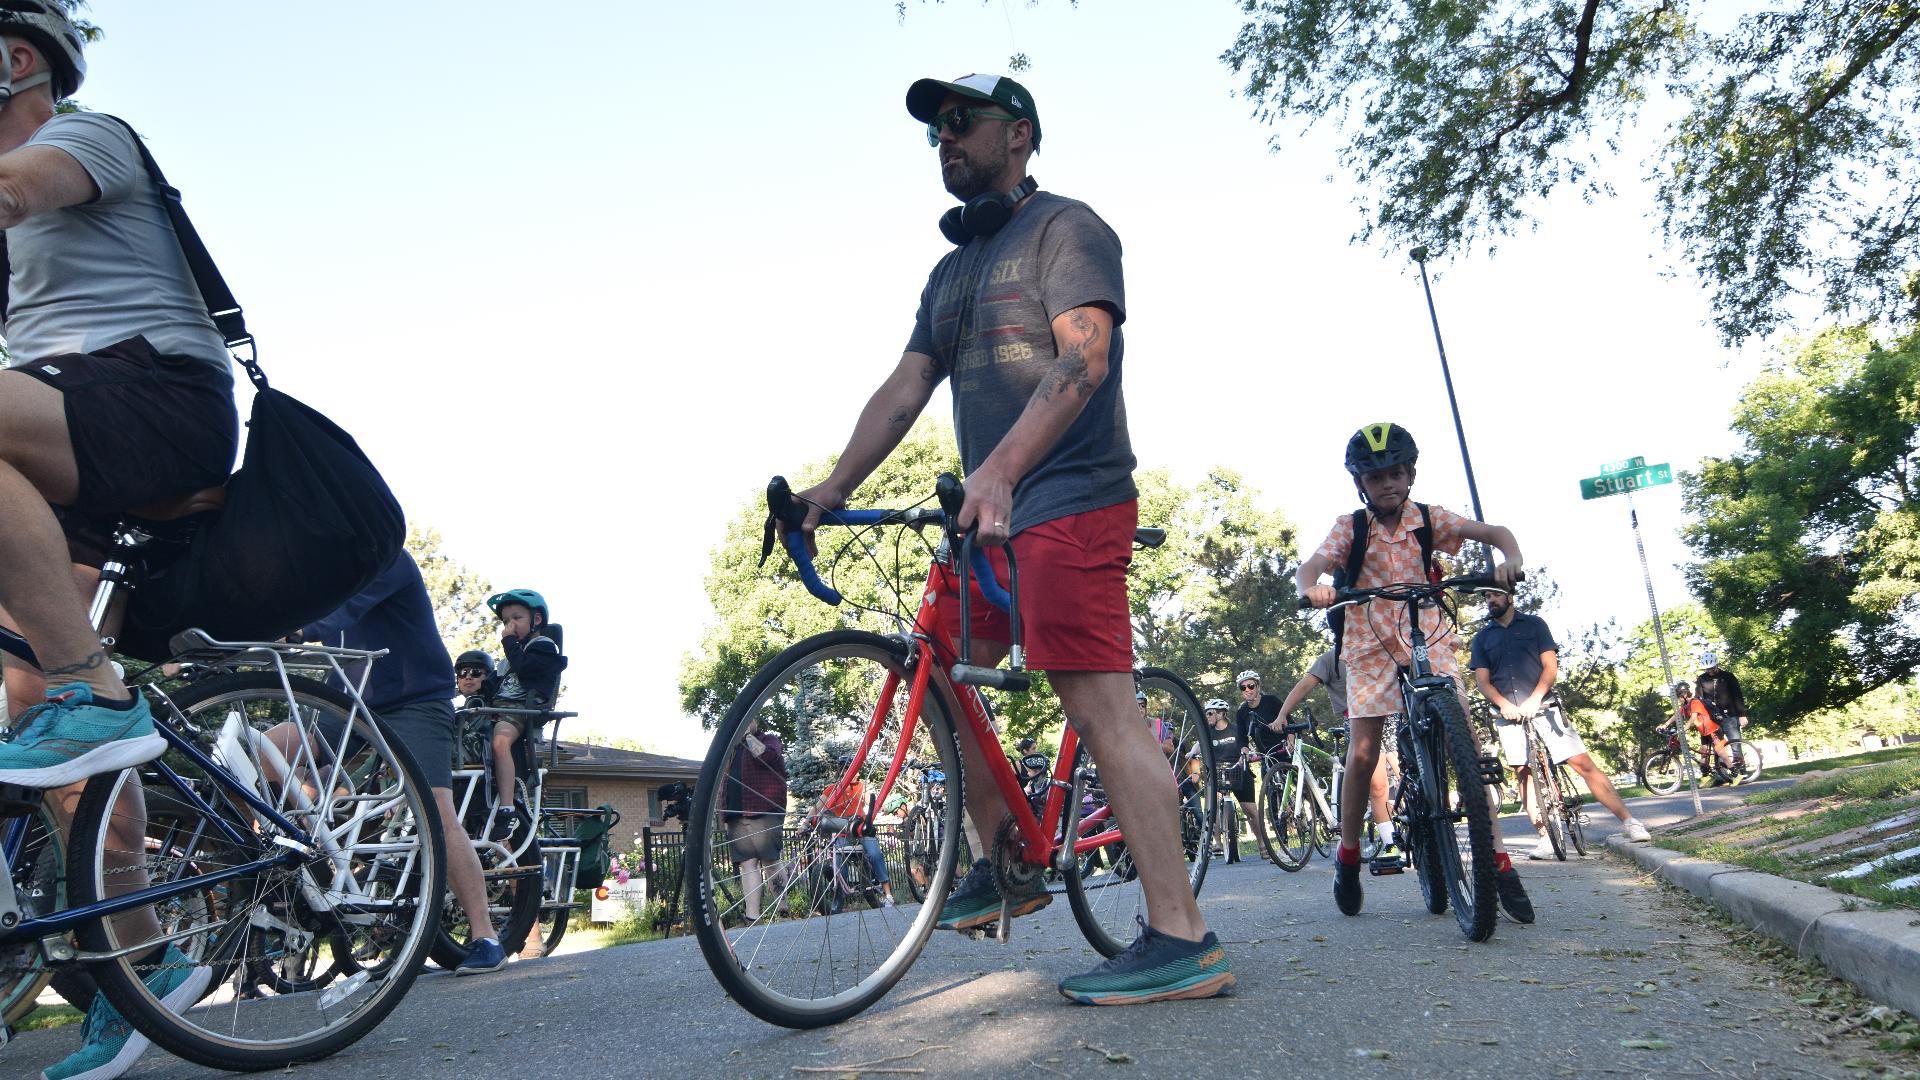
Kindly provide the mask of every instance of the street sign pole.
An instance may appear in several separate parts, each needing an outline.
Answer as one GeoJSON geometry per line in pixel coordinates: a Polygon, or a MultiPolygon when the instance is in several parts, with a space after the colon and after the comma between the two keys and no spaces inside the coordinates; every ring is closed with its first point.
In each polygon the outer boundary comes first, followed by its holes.
{"type": "MultiPolygon", "coordinates": [[[[1485,520],[1459,411],[1425,266],[1428,249],[1423,245],[1413,249],[1409,257],[1419,265],[1421,278],[1435,339],[1464,466],[1475,521],[1485,520]]],[[[1480,545],[1484,572],[1491,574],[1493,567],[1491,548],[1484,543],[1480,545]]]]}
{"type": "MultiPolygon", "coordinates": [[[[1664,677],[1669,698],[1678,706],[1678,699],[1672,665],[1651,580],[1650,572],[1631,488],[1626,493],[1630,515],[1630,522],[1640,562],[1664,677]]],[[[1693,766],[1693,749],[1684,731],[1684,723],[1676,721],[1681,744],[1680,757],[1683,774],[1690,791],[1694,815],[1700,815],[1703,811],[1699,789],[1697,772],[1693,766]]]]}

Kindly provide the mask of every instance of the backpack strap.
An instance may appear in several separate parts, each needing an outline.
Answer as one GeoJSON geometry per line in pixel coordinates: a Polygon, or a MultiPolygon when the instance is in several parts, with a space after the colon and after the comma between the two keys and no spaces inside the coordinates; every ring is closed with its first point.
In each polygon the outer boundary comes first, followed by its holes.
{"type": "Polygon", "coordinates": [[[1440,572],[1434,560],[1433,531],[1429,504],[1415,503],[1421,514],[1423,524],[1414,530],[1415,537],[1420,547],[1422,567],[1429,582],[1436,583],[1441,580],[1440,572]]]}
{"type": "MultiPolygon", "coordinates": [[[[1354,511],[1351,517],[1351,534],[1349,554],[1346,565],[1335,573],[1334,588],[1353,587],[1363,566],[1367,546],[1369,527],[1369,512],[1363,507],[1354,511]]],[[[1345,614],[1345,608],[1336,608],[1328,613],[1327,619],[1334,638],[1334,652],[1337,664],[1343,647],[1345,614]]]]}

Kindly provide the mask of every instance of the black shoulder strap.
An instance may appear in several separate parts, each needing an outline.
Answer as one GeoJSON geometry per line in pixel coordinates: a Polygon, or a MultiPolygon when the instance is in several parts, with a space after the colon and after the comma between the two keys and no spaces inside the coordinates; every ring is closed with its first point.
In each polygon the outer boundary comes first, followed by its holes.
{"type": "MultiPolygon", "coordinates": [[[[127,130],[147,172],[162,196],[162,201],[189,269],[201,294],[209,315],[230,350],[252,345],[254,340],[245,327],[242,307],[229,288],[185,211],[180,191],[168,183],[157,162],[136,130],[122,118],[107,116],[127,130]]],[[[265,389],[266,380],[255,359],[250,356],[241,360],[255,386],[265,389]]]]}
{"type": "Polygon", "coordinates": [[[1364,563],[1369,531],[1369,513],[1364,507],[1354,511],[1351,518],[1352,532],[1349,555],[1345,569],[1345,579],[1341,584],[1350,588],[1355,586],[1364,563]]]}
{"type": "Polygon", "coordinates": [[[1429,505],[1415,502],[1422,516],[1422,525],[1415,530],[1415,537],[1420,547],[1422,570],[1430,579],[1433,575],[1434,568],[1433,559],[1433,532],[1429,505]]]}

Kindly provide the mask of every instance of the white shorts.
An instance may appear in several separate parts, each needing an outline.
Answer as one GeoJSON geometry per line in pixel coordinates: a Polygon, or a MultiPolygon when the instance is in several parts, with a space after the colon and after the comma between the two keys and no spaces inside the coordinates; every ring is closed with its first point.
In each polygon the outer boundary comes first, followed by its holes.
{"type": "MultiPolygon", "coordinates": [[[[1556,706],[1543,709],[1535,721],[1537,735],[1543,738],[1550,758],[1556,764],[1562,763],[1573,757],[1587,752],[1585,745],[1566,717],[1563,710],[1556,706]]],[[[1526,738],[1521,724],[1502,721],[1496,726],[1503,756],[1510,767],[1519,767],[1525,763],[1526,751],[1526,738]]]]}

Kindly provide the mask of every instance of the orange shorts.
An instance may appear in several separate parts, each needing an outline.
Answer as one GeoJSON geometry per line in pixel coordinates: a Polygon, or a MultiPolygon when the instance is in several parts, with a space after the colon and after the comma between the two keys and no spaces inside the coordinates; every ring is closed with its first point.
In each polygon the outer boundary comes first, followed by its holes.
{"type": "MultiPolygon", "coordinates": [[[[1010,540],[1020,572],[1020,608],[1026,664],[1047,671],[1131,672],[1134,666],[1126,579],[1137,521],[1137,500],[1046,521],[1023,531],[1010,540]]],[[[976,640],[1011,641],[1009,616],[986,601],[974,584],[971,599],[972,635],[976,640]]],[[[959,604],[944,603],[940,616],[957,646],[960,637],[959,604]]],[[[991,548],[987,553],[1003,586],[1007,580],[1005,549],[991,548]]]]}
{"type": "MultiPolygon", "coordinates": [[[[1356,615],[1356,609],[1349,609],[1343,638],[1342,661],[1345,668],[1349,716],[1363,718],[1388,716],[1401,713],[1403,705],[1399,689],[1400,647],[1391,651],[1371,630],[1367,623],[1356,615]]],[[[1450,677],[1458,690],[1464,690],[1453,644],[1457,639],[1450,633],[1429,644],[1429,664],[1435,674],[1450,677]]]]}

